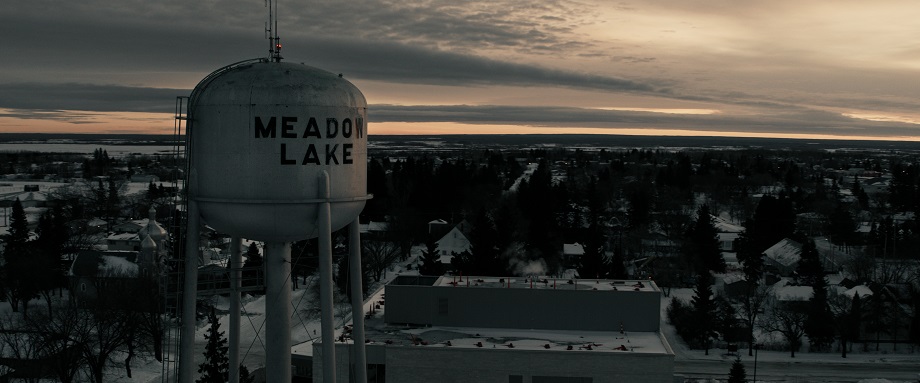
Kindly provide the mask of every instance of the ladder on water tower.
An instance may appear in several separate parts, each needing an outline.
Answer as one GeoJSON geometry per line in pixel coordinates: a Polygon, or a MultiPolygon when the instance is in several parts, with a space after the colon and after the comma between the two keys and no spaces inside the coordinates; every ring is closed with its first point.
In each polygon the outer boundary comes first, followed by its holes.
{"type": "Polygon", "coordinates": [[[163,306],[166,317],[163,339],[163,359],[161,375],[161,383],[178,383],[178,369],[179,353],[183,351],[179,349],[179,327],[181,323],[181,290],[183,275],[181,271],[183,263],[179,256],[184,250],[183,241],[186,231],[187,214],[185,189],[184,185],[188,172],[188,149],[186,145],[188,96],[179,96],[176,98],[173,139],[173,168],[174,174],[172,178],[173,203],[175,207],[171,211],[168,224],[172,250],[170,257],[166,261],[166,272],[161,275],[160,292],[164,300],[163,306]],[[170,288],[173,283],[176,288],[170,288]]]}

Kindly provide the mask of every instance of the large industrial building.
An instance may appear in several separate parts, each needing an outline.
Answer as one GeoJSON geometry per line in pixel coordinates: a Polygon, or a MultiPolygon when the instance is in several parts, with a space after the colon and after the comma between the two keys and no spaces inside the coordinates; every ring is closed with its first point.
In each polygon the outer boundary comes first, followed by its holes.
{"type": "MultiPolygon", "coordinates": [[[[659,331],[660,291],[653,281],[637,280],[556,280],[540,277],[524,278],[399,276],[373,297],[365,307],[368,382],[388,382],[603,383],[609,382],[672,383],[674,353],[659,331]]],[[[353,353],[349,325],[338,330],[335,344],[336,382],[349,382],[355,367],[350,357],[353,353]]],[[[322,346],[318,343],[294,346],[295,363],[308,361],[312,353],[312,375],[315,382],[322,381],[322,346]]]]}

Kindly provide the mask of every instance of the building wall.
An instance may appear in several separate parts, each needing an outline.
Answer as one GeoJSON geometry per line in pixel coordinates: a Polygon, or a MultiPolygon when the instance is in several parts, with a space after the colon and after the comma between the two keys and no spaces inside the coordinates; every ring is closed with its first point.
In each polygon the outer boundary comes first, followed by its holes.
{"type": "MultiPolygon", "coordinates": [[[[508,383],[511,376],[520,376],[521,383],[537,383],[541,381],[554,381],[551,377],[586,378],[580,381],[595,383],[673,383],[673,354],[618,353],[583,351],[553,351],[402,346],[381,347],[385,352],[386,378],[387,382],[412,383],[416,382],[465,383],[508,383]]],[[[336,382],[348,383],[349,345],[338,344],[336,348],[336,382]]],[[[314,381],[322,381],[321,345],[316,344],[314,348],[314,381]]],[[[368,364],[376,364],[371,355],[370,347],[368,353],[368,364]]]]}
{"type": "Polygon", "coordinates": [[[470,242],[462,232],[455,227],[437,242],[438,250],[441,255],[451,255],[452,252],[461,253],[470,249],[470,242]]]}
{"type": "Polygon", "coordinates": [[[626,331],[654,332],[659,330],[660,291],[617,291],[589,290],[581,291],[548,289],[492,288],[474,288],[443,286],[400,286],[391,284],[386,286],[386,302],[385,319],[386,323],[468,327],[573,330],[598,331],[619,331],[621,323],[626,331]]]}

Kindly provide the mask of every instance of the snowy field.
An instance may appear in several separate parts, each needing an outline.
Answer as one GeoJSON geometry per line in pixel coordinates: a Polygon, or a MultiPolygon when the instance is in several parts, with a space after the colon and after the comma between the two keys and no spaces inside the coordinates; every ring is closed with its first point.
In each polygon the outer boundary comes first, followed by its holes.
{"type": "Polygon", "coordinates": [[[109,156],[118,157],[130,154],[144,154],[148,155],[159,154],[172,154],[175,150],[172,146],[160,145],[125,145],[103,144],[81,144],[69,142],[64,142],[60,143],[0,143],[0,152],[31,152],[54,153],[79,153],[90,155],[97,149],[101,148],[107,152],[109,156]]]}

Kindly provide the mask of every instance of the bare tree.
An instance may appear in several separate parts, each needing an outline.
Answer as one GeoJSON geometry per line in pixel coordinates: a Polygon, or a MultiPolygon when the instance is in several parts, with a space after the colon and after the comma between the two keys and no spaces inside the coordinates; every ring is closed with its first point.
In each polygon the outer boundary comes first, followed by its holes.
{"type": "Polygon", "coordinates": [[[363,241],[362,259],[376,282],[380,281],[383,273],[391,264],[400,259],[401,249],[399,245],[394,242],[373,240],[363,241]]]}
{"type": "Polygon", "coordinates": [[[51,315],[40,315],[36,317],[31,317],[26,326],[30,330],[39,335],[37,340],[46,365],[55,375],[60,382],[65,383],[73,382],[77,373],[82,369],[84,363],[81,350],[86,334],[86,314],[71,306],[57,308],[51,315]]]}
{"type": "Polygon", "coordinates": [[[749,348],[748,352],[749,356],[753,356],[754,331],[757,320],[764,307],[764,305],[770,295],[771,291],[768,287],[758,283],[748,281],[744,295],[732,299],[733,303],[738,306],[738,315],[747,327],[749,348]]]}
{"type": "Polygon", "coordinates": [[[806,310],[794,307],[790,307],[776,302],[771,302],[768,304],[769,310],[760,322],[761,329],[768,332],[778,332],[785,338],[791,354],[791,357],[795,358],[795,353],[800,347],[802,343],[801,338],[805,334],[804,325],[808,316],[806,310]]]}
{"type": "Polygon", "coordinates": [[[876,262],[874,257],[861,251],[856,251],[843,262],[844,271],[845,269],[856,281],[861,282],[872,281],[874,272],[876,266],[876,262]]]}
{"type": "Polygon", "coordinates": [[[104,382],[104,371],[114,353],[121,350],[127,344],[127,340],[132,333],[130,326],[133,314],[128,300],[133,298],[126,287],[134,278],[122,276],[115,273],[95,280],[94,285],[97,296],[89,308],[83,311],[86,318],[86,336],[81,348],[84,360],[94,382],[100,383],[104,382]]]}
{"type": "Polygon", "coordinates": [[[25,382],[32,383],[38,383],[41,379],[41,364],[38,362],[42,355],[40,337],[37,332],[23,328],[22,323],[24,322],[20,316],[15,314],[8,314],[0,318],[0,350],[4,356],[16,360],[18,366],[12,366],[17,372],[17,377],[25,382]]]}

